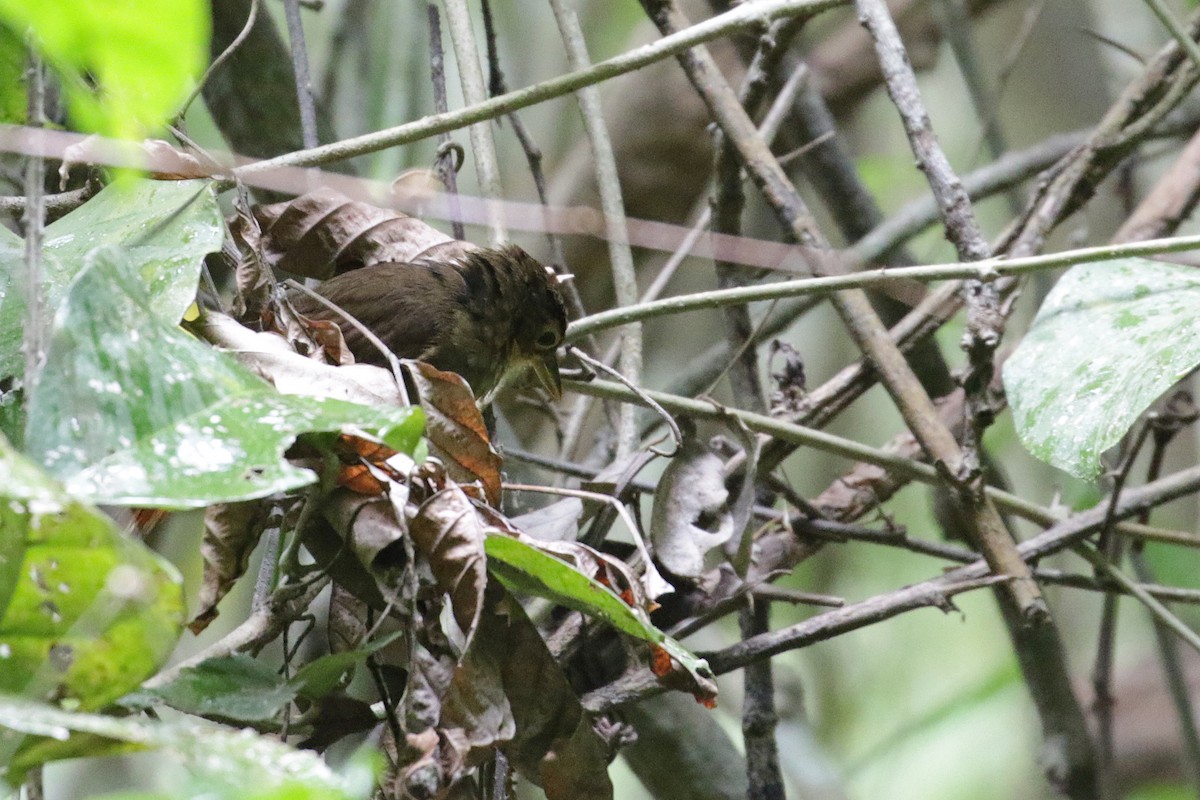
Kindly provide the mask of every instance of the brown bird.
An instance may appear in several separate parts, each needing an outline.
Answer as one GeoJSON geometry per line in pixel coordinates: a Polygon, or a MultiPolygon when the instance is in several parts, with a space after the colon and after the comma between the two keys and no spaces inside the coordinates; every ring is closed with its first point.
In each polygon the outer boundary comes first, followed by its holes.
{"type": "MultiPolygon", "coordinates": [[[[470,250],[453,262],[422,260],[412,263],[379,263],[346,272],[322,283],[315,291],[360,321],[399,357],[423,360],[442,370],[457,373],[467,381],[477,397],[488,401],[501,385],[524,370],[531,370],[555,400],[562,395],[555,350],[562,344],[567,324],[566,310],[556,277],[518,246],[470,250]]],[[[332,321],[340,326],[348,347],[359,362],[384,366],[386,358],[354,326],[312,298],[296,292],[290,298],[296,310],[305,316],[332,321]]]]}

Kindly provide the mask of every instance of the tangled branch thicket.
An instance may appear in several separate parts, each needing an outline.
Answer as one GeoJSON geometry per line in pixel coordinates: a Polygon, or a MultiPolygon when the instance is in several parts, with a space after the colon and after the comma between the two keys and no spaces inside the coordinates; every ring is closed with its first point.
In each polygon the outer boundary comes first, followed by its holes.
{"type": "MultiPolygon", "coordinates": [[[[1118,602],[1136,601],[1152,618],[1171,709],[1182,735],[1153,741],[1170,780],[1200,776],[1191,669],[1200,639],[1187,623],[1200,591],[1161,567],[1200,545],[1194,532],[1150,525],[1154,509],[1200,490],[1193,448],[1176,436],[1196,418],[1183,384],[1116,451],[1102,489],[1066,482],[1075,510],[1065,512],[1047,486],[1058,481],[1014,444],[1000,374],[1058,267],[1195,250],[1200,238],[1178,235],[1200,197],[1200,137],[1191,93],[1200,77],[1200,13],[1181,24],[1158,1],[1119,12],[1166,19],[1156,52],[1120,70],[1125,83],[1085,129],[1045,137],[1019,124],[1041,109],[1010,108],[1006,87],[1030,47],[1046,47],[1047,3],[992,0],[751,0],[741,3],[640,0],[651,42],[592,62],[601,10],[558,0],[524,31],[516,10],[483,4],[481,30],[464,0],[402,13],[412,29],[434,34],[410,94],[431,102],[396,127],[369,130],[370,19],[398,21],[400,13],[349,0],[324,32],[322,92],[261,75],[264,62],[309,68],[302,38],[285,48],[268,16],[249,1],[214,3],[214,68],[203,90],[214,123],[233,150],[262,158],[216,175],[220,188],[238,188],[241,320],[272,304],[270,273],[302,239],[279,245],[277,220],[309,215],[327,243],[359,247],[346,205],[326,206],[318,188],[458,226],[494,245],[514,237],[570,274],[566,398],[557,408],[510,389],[499,397],[494,440],[503,456],[506,484],[474,408],[426,373],[412,372],[431,417],[429,444],[448,464],[399,475],[364,469],[393,495],[370,503],[315,490],[263,510],[210,510],[210,527],[301,532],[319,516],[335,531],[327,552],[304,540],[330,574],[312,575],[294,543],[266,560],[253,613],[201,655],[152,679],[161,686],[206,657],[259,650],[282,635],[290,660],[315,597],[333,580],[329,636],[362,647],[391,617],[410,627],[402,680],[382,650],[364,656],[389,757],[382,792],[446,791],[459,779],[485,797],[506,797],[508,769],[540,778],[549,797],[605,795],[604,769],[562,774],[620,752],[655,797],[853,796],[844,749],[797,744],[799,734],[877,744],[891,734],[838,716],[870,691],[853,680],[858,661],[900,667],[914,656],[900,648],[846,656],[866,639],[848,636],[911,611],[973,602],[969,626],[997,610],[1023,693],[1040,726],[1040,746],[1009,730],[1006,754],[1036,750],[1046,787],[1069,798],[1117,797],[1148,779],[1123,733],[1137,724],[1114,664],[1118,602]],[[639,656],[588,615],[511,602],[522,578],[439,547],[485,532],[526,537],[646,609],[656,627],[694,647],[708,666],[658,644],[639,656]],[[505,708],[517,731],[475,740],[457,676],[486,654],[500,678],[471,702],[505,708]],[[710,678],[738,672],[743,748],[689,698],[711,701],[710,678]],[[881,141],[922,178],[905,203],[866,157],[881,141]],[[384,157],[402,144],[434,166],[391,185],[315,167],[388,175],[384,157]],[[975,110],[947,109],[918,71],[963,76],[957,96],[975,110]],[[563,38],[566,65],[546,79],[556,59],[533,58],[534,35],[553,26],[563,38]],[[382,562],[430,563],[436,580],[386,584],[382,562]],[[435,583],[471,644],[456,652],[439,623],[435,583]],[[435,712],[412,705],[416,674],[443,684],[435,712]],[[405,543],[364,544],[372,514],[394,515],[376,529],[403,529],[405,543]],[[806,710],[779,703],[803,662],[806,710]],[[973,138],[986,163],[960,175],[952,162],[973,138]],[[848,648],[793,661],[796,651],[838,638],[848,648]],[[303,198],[250,211],[246,192],[303,198]],[[1088,703],[1079,660],[1098,638],[1088,703]],[[271,130],[246,123],[261,91],[271,130]],[[456,70],[443,72],[442,13],[456,70]],[[1014,44],[994,53],[973,40],[1005,36],[1014,44]],[[897,495],[918,484],[919,505],[897,495]],[[994,604],[961,600],[980,589],[994,604]],[[456,174],[455,149],[473,168],[456,174]],[[464,105],[450,108],[457,77],[464,105]],[[530,85],[509,91],[510,72],[530,85]],[[373,598],[346,589],[359,580],[373,598]]],[[[920,697],[898,699],[892,725],[914,736],[946,713],[928,675],[920,697]]],[[[246,552],[220,553],[223,587],[203,602],[209,611],[244,569],[246,552]]],[[[215,319],[201,335],[229,350],[242,332],[215,319]]],[[[305,727],[322,713],[312,706],[295,723],[322,749],[341,736],[305,727]]],[[[362,236],[370,243],[399,218],[382,210],[362,236]]],[[[1034,793],[1016,768],[998,791],[1034,793]]],[[[1081,44],[1070,57],[1109,64],[1081,44]]],[[[973,661],[968,671],[981,682],[995,671],[973,661]]],[[[1001,653],[988,629],[984,656],[1001,653]]]]}
{"type": "MultiPolygon", "coordinates": [[[[556,454],[534,455],[536,422],[524,421],[525,444],[506,443],[511,456],[609,492],[633,509],[654,484],[639,484],[626,464],[656,436],[653,419],[637,435],[630,409],[647,403],[730,432],[736,453],[724,463],[729,505],[754,503],[754,514],[738,516],[724,564],[709,559],[705,575],[674,576],[677,592],[655,621],[690,634],[741,608],[743,641],[706,654],[717,673],[746,668],[746,764],[751,797],[773,797],[782,785],[773,735],[772,673],[763,660],[924,606],[952,609],[953,594],[989,586],[1000,605],[1026,685],[1041,719],[1047,780],[1061,793],[1082,798],[1113,790],[1112,738],[1097,747],[1062,644],[1059,613],[1040,587],[1060,583],[1115,595],[1133,588],[1106,578],[1109,561],[1091,578],[1038,567],[1038,559],[1105,529],[1108,540],[1192,542],[1190,536],[1146,527],[1148,509],[1196,488],[1190,470],[1122,493],[1069,520],[1010,492],[982,436],[1004,407],[995,376],[1014,334],[1004,332],[1020,284],[1016,264],[844,274],[881,262],[891,267],[918,263],[906,243],[937,215],[961,262],[1034,256],[1053,231],[1092,202],[1104,180],[1132,164],[1153,138],[1191,131],[1179,105],[1200,76],[1187,42],[1172,40],[1145,65],[1095,127],[1064,142],[1052,138],[1014,154],[994,149],[995,163],[961,179],[943,153],[912,69],[943,35],[952,41],[963,72],[979,69],[971,30],[996,3],[936,3],[946,15],[915,4],[860,0],[855,5],[868,37],[847,20],[805,36],[832,2],[748,2],[696,25],[673,0],[644,0],[643,7],[664,38],[592,67],[571,10],[555,5],[572,72],[483,100],[477,78],[463,90],[469,106],[333,144],[287,153],[234,172],[246,181],[283,166],[327,163],[471,126],[471,149],[479,175],[491,237],[502,237],[502,207],[491,138],[504,132],[485,123],[567,92],[578,92],[605,222],[588,230],[606,237],[618,305],[575,320],[568,335],[595,348],[602,327],[623,324],[620,367],[639,389],[599,380],[567,382],[574,394],[556,454]],[[604,114],[590,86],[672,55],[701,103],[691,117],[653,131],[665,147],[710,121],[716,131],[711,236],[721,290],[653,301],[670,276],[655,281],[652,294],[637,298],[624,242],[645,242],[653,236],[639,216],[672,219],[678,212],[654,204],[672,193],[674,208],[686,210],[702,186],[684,181],[643,187],[635,175],[638,143],[604,114]],[[767,588],[842,541],[871,541],[973,564],[918,584],[817,613],[790,627],[771,630],[767,610],[782,599],[767,588]],[[886,90],[930,191],[919,223],[907,207],[890,218],[865,182],[841,130],[848,106],[879,85],[886,90]],[[822,300],[830,300],[863,358],[819,386],[805,386],[802,369],[767,374],[759,350],[822,300]],[[668,375],[677,394],[653,392],[653,371],[639,375],[640,350],[653,363],[659,344],[636,326],[651,313],[732,301],[723,322],[709,319],[707,353],[668,375]],[[879,381],[909,429],[881,450],[818,432],[879,381]],[[914,478],[930,485],[940,507],[941,535],[965,541],[970,549],[936,545],[937,533],[859,526],[914,478]],[[771,260],[766,244],[739,238],[750,190],[758,194],[783,231],[787,266],[828,280],[778,279],[738,264],[771,260]],[[862,461],[811,500],[798,495],[783,475],[788,458],[802,445],[862,461]],[[1005,190],[1017,207],[993,245],[986,242],[972,203],[1005,190]],[[965,370],[957,374],[932,337],[965,307],[965,370]],[[1031,520],[1047,531],[1020,545],[1004,513],[1031,520]],[[839,251],[807,204],[814,197],[850,247],[839,251]],[[909,286],[905,301],[894,299],[903,279],[952,279],[931,292],[909,286]],[[726,406],[704,399],[728,377],[726,406]],[[773,300],[765,314],[747,314],[748,300],[773,300]],[[713,51],[704,43],[729,34],[737,38],[713,51]],[[755,127],[768,108],[776,118],[770,130],[755,127]],[[1040,174],[1026,199],[1019,187],[1040,174]]],[[[1170,168],[1112,239],[1116,244],[1172,235],[1198,197],[1194,172],[1170,168]]],[[[646,670],[589,688],[582,701],[594,713],[612,712],[666,688],[646,670]]],[[[568,263],[588,309],[605,302],[597,250],[567,241],[568,263]]],[[[507,218],[557,235],[568,231],[580,215],[551,206],[507,218]]],[[[450,2],[452,44],[464,75],[478,74],[461,6],[450,2]]],[[[640,92],[665,105],[693,106],[666,93],[679,90],[678,79],[640,92]]],[[[971,85],[977,109],[996,109],[1001,94],[984,83],[971,85]]],[[[1029,263],[1036,270],[1084,260],[1081,252],[1029,263]]],[[[494,88],[502,56],[494,39],[488,43],[494,88]]],[[[1135,591],[1177,598],[1167,587],[1145,585],[1135,591]]],[[[1164,250],[1192,247],[1190,239],[1153,243],[1164,250]]],[[[671,155],[697,171],[701,165],[685,151],[671,155]]],[[[606,528],[596,525],[581,535],[596,544],[606,528]]],[[[682,319],[662,329],[680,333],[695,324],[682,319]]],[[[827,340],[840,336],[831,320],[819,334],[827,340]]],[[[569,187],[550,199],[589,196],[569,187]]],[[[680,726],[670,736],[686,742],[694,733],[680,726]]],[[[505,405],[515,420],[529,415],[505,405]]]]}

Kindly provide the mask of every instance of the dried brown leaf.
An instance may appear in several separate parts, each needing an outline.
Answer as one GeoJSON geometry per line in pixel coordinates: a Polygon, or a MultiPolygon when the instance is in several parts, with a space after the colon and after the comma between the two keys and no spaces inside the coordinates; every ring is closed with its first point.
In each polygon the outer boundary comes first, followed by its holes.
{"type": "Polygon", "coordinates": [[[542,541],[572,541],[578,537],[579,524],[584,512],[583,500],[576,497],[566,497],[543,508],[512,518],[513,524],[532,538],[542,541]]]}
{"type": "MultiPolygon", "coordinates": [[[[293,274],[321,279],[379,262],[411,262],[421,258],[453,259],[474,246],[453,239],[415,218],[348,198],[332,190],[324,189],[304,195],[289,202],[255,207],[254,214],[261,229],[260,249],[270,265],[293,274]]],[[[248,233],[245,221],[233,220],[230,227],[240,238],[248,233]]]]}
{"type": "Polygon", "coordinates": [[[369,365],[351,365],[339,367],[319,363],[295,353],[281,336],[273,333],[251,331],[227,315],[207,310],[193,328],[203,338],[220,348],[229,352],[243,364],[276,387],[281,393],[340,399],[361,404],[403,406],[394,378],[388,371],[369,365]]]}
{"type": "Polygon", "coordinates": [[[222,168],[214,162],[203,164],[196,156],[179,150],[164,140],[149,139],[138,143],[108,139],[93,134],[65,147],[62,154],[62,162],[59,171],[61,185],[66,185],[71,168],[77,165],[85,165],[128,162],[136,152],[152,178],[162,180],[183,180],[209,177],[222,168]]]}
{"type": "Polygon", "coordinates": [[[487,581],[487,569],[484,542],[486,527],[474,504],[458,486],[451,486],[430,497],[420,507],[409,525],[413,543],[426,557],[440,588],[449,595],[455,619],[470,642],[479,620],[487,581]]]}
{"type": "Polygon", "coordinates": [[[290,314],[285,317],[288,321],[284,334],[289,343],[293,344],[297,352],[301,353],[333,365],[345,365],[354,363],[354,358],[346,343],[340,327],[332,321],[311,318],[300,314],[290,314]],[[309,352],[304,351],[311,345],[316,345],[316,349],[309,352]]]}
{"type": "Polygon", "coordinates": [[[478,481],[482,484],[487,501],[495,507],[500,503],[502,459],[492,446],[485,423],[473,396],[461,377],[453,373],[441,371],[422,361],[404,361],[417,387],[426,417],[426,437],[432,453],[443,461],[451,478],[460,483],[478,481]]]}
{"type": "Polygon", "coordinates": [[[323,515],[340,534],[349,536],[350,548],[361,564],[380,577],[384,577],[389,573],[403,566],[403,540],[407,527],[405,521],[397,516],[393,503],[386,497],[364,497],[345,490],[336,490],[328,497],[322,508],[323,515]]]}
{"type": "Polygon", "coordinates": [[[496,584],[487,590],[484,610],[472,641],[455,670],[443,702],[439,726],[442,770],[448,786],[486,759],[498,745],[516,769],[528,779],[544,788],[550,800],[609,800],[613,791],[607,775],[607,752],[590,723],[570,685],[521,606],[496,584]]]}
{"type": "Polygon", "coordinates": [[[608,752],[596,734],[576,695],[536,629],[516,600],[506,593],[497,590],[494,611],[480,627],[499,642],[502,652],[500,666],[504,688],[512,709],[516,735],[502,748],[516,769],[530,780],[542,786],[549,800],[604,800],[612,797],[612,787],[607,774],[608,752]]]}
{"type": "MultiPolygon", "coordinates": [[[[405,792],[404,796],[413,797],[432,796],[442,782],[441,767],[437,757],[439,752],[440,740],[435,730],[429,729],[420,732],[407,734],[401,762],[406,765],[397,777],[398,789],[405,792]]],[[[399,796],[399,792],[389,792],[386,796],[399,796]]]]}
{"type": "Polygon", "coordinates": [[[252,500],[244,502],[212,505],[205,512],[205,530],[200,548],[204,564],[202,583],[199,592],[199,610],[188,626],[194,635],[204,630],[218,614],[217,605],[246,570],[249,557],[268,523],[273,504],[262,500],[252,500]]]}
{"type": "Polygon", "coordinates": [[[354,364],[354,358],[345,341],[344,334],[335,322],[317,319],[298,313],[290,301],[272,294],[261,310],[257,324],[263,331],[274,333],[284,338],[294,352],[322,363],[341,365],[354,364]]]}
{"type": "Polygon", "coordinates": [[[327,635],[330,653],[339,653],[355,650],[365,639],[368,632],[367,615],[367,605],[345,587],[336,583],[332,588],[329,604],[327,623],[327,635]]]}
{"type": "Polygon", "coordinates": [[[673,575],[696,580],[705,572],[705,555],[730,539],[734,532],[734,520],[729,504],[729,493],[725,486],[724,461],[695,437],[689,437],[665,470],[654,496],[650,533],[655,559],[673,575]]]}
{"type": "Polygon", "coordinates": [[[607,748],[594,729],[591,719],[586,715],[580,715],[573,731],[568,736],[556,738],[540,763],[540,777],[543,790],[549,800],[575,800],[580,799],[600,800],[613,797],[613,788],[606,770],[608,759],[607,748]]]}
{"type": "Polygon", "coordinates": [[[343,586],[368,605],[377,609],[385,607],[387,603],[377,581],[377,577],[390,576],[404,565],[403,528],[397,520],[390,500],[385,497],[359,495],[346,489],[337,489],[322,502],[320,515],[312,515],[302,533],[304,545],[323,570],[327,571],[338,585],[343,586]]]}

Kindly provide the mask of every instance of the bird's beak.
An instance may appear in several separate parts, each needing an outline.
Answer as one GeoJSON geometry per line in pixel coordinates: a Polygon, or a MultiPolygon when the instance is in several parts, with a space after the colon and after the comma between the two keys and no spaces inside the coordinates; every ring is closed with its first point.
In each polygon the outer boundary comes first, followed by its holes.
{"type": "Polygon", "coordinates": [[[531,366],[541,386],[546,389],[554,400],[560,400],[562,396],[562,385],[555,351],[551,351],[540,357],[533,360],[531,366]]]}

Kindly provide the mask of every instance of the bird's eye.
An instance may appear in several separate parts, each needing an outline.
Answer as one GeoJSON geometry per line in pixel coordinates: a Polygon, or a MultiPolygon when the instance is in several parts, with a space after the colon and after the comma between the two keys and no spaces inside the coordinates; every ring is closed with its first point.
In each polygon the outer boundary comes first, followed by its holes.
{"type": "Polygon", "coordinates": [[[538,349],[547,351],[555,349],[560,345],[562,337],[557,328],[552,327],[548,327],[541,332],[535,340],[535,344],[538,349]]]}

